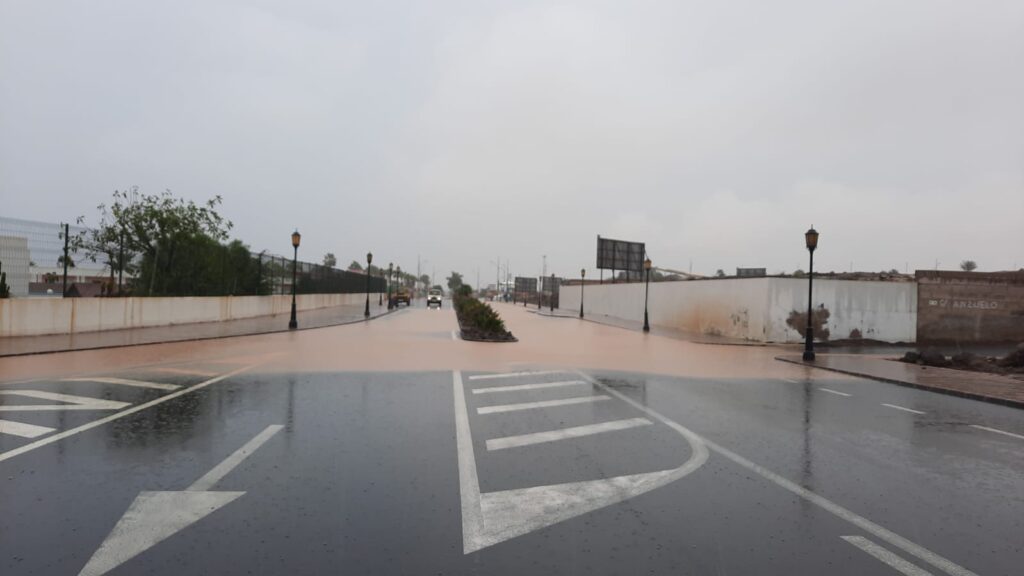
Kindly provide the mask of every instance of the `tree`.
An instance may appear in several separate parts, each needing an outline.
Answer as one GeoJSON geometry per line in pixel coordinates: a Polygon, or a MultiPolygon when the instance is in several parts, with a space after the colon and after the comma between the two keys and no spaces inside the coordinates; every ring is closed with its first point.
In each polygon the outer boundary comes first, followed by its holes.
{"type": "Polygon", "coordinates": [[[977,266],[976,262],[972,260],[965,260],[960,263],[960,267],[962,271],[970,272],[976,270],[977,266]]]}
{"type": "Polygon", "coordinates": [[[323,260],[323,264],[324,266],[333,268],[337,263],[337,259],[333,253],[328,252],[324,255],[323,260]]]}
{"type": "Polygon", "coordinates": [[[355,260],[353,260],[348,267],[348,270],[353,271],[363,271],[363,268],[359,262],[355,260]]]}
{"type": "Polygon", "coordinates": [[[424,286],[428,286],[431,284],[431,280],[430,276],[426,274],[422,274],[419,278],[419,282],[423,284],[424,286]]]}
{"type": "Polygon", "coordinates": [[[725,272],[721,269],[718,269],[715,274],[716,277],[722,278],[726,276],[725,272]]]}
{"type": "Polygon", "coordinates": [[[457,272],[452,271],[451,275],[447,278],[447,285],[449,289],[453,292],[457,290],[457,289],[464,284],[462,275],[457,272]]]}

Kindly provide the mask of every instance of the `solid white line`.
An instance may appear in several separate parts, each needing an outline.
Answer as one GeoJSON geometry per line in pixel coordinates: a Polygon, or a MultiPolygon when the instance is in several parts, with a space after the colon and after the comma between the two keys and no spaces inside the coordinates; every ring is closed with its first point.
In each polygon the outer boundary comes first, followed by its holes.
{"type": "Polygon", "coordinates": [[[589,425],[579,426],[549,431],[486,440],[486,448],[491,451],[526,446],[588,436],[608,432],[624,430],[641,426],[652,425],[651,421],[645,418],[634,418],[589,425]]]}
{"type": "Polygon", "coordinates": [[[709,447],[730,460],[758,474],[782,488],[822,508],[893,546],[898,548],[954,576],[978,576],[974,573],[935,553],[867,519],[862,517],[831,501],[705,438],[704,441],[709,447]]]}
{"type": "Polygon", "coordinates": [[[182,387],[178,385],[150,382],[128,379],[105,377],[85,377],[81,378],[66,378],[61,380],[68,382],[93,382],[128,386],[141,388],[165,390],[176,390],[182,387]]]}
{"type": "Polygon", "coordinates": [[[563,399],[514,404],[491,406],[481,407],[476,410],[478,414],[485,414],[500,413],[524,410],[579,404],[597,402],[611,399],[609,396],[603,395],[593,396],[576,397],[563,399]]]}
{"type": "Polygon", "coordinates": [[[12,390],[8,391],[0,391],[0,395],[14,395],[58,402],[65,402],[69,404],[31,405],[8,405],[0,406],[0,411],[10,412],[21,411],[57,411],[80,410],[118,410],[131,404],[127,402],[123,402],[35,390],[12,390]]]}
{"type": "Polygon", "coordinates": [[[829,393],[845,397],[851,397],[852,395],[850,394],[834,390],[827,388],[822,387],[818,389],[820,390],[829,393]]]}
{"type": "Polygon", "coordinates": [[[240,464],[244,459],[256,450],[284,427],[281,425],[270,425],[259,434],[233,453],[220,463],[197,480],[185,490],[190,491],[202,491],[211,490],[213,486],[240,464]]]}
{"type": "Polygon", "coordinates": [[[731,461],[758,474],[782,488],[826,510],[844,520],[888,543],[954,576],[978,576],[978,575],[929,550],[906,539],[781,476],[715,443],[692,432],[650,408],[601,383],[595,379],[581,372],[577,372],[582,377],[616,397],[641,410],[678,431],[689,439],[693,439],[691,444],[698,447],[703,453],[702,459],[707,459],[707,448],[714,450],[731,461]]]}
{"type": "Polygon", "coordinates": [[[878,560],[888,565],[899,572],[908,576],[932,576],[931,573],[922,569],[892,552],[872,542],[866,538],[859,536],[841,536],[842,539],[857,547],[878,560]]]}
{"type": "Polygon", "coordinates": [[[453,382],[454,407],[457,437],[457,446],[463,531],[464,554],[480,548],[483,540],[483,532],[484,528],[479,483],[469,422],[461,371],[453,371],[453,382]]]}
{"type": "Polygon", "coordinates": [[[916,410],[896,405],[886,403],[882,403],[882,405],[891,408],[911,413],[918,414],[926,414],[926,412],[916,410]]]}
{"type": "Polygon", "coordinates": [[[1021,435],[997,429],[979,425],[973,425],[972,423],[971,427],[995,433],[1000,434],[1019,439],[1024,440],[1024,435],[1021,435]]]}
{"type": "Polygon", "coordinates": [[[565,381],[531,384],[505,386],[477,389],[471,391],[475,394],[530,390],[564,387],[575,385],[587,385],[587,382],[580,380],[574,380],[570,381],[565,381]]]}
{"type": "Polygon", "coordinates": [[[259,364],[257,363],[228,372],[186,388],[165,395],[150,401],[108,416],[59,433],[54,435],[11,450],[0,454],[0,462],[49,444],[116,420],[205,387],[253,368],[259,364]]]}
{"type": "Polygon", "coordinates": [[[563,371],[535,371],[533,372],[521,372],[497,374],[479,375],[469,376],[468,379],[472,381],[479,380],[509,378],[527,376],[544,375],[564,373],[563,371]]]}
{"type": "Polygon", "coordinates": [[[53,432],[56,429],[47,427],[5,420],[0,419],[0,434],[8,434],[26,438],[33,438],[53,432]]]}
{"type": "Polygon", "coordinates": [[[796,384],[802,384],[806,382],[788,378],[783,378],[785,381],[796,384]]]}

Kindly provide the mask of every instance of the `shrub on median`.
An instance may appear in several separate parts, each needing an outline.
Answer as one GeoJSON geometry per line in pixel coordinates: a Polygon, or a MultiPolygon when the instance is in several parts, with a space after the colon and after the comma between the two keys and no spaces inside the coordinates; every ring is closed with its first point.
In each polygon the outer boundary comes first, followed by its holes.
{"type": "Polygon", "coordinates": [[[505,326],[503,321],[495,310],[490,306],[473,297],[471,290],[468,286],[464,286],[455,292],[453,299],[454,307],[464,338],[474,340],[501,341],[514,341],[515,339],[505,326]]]}

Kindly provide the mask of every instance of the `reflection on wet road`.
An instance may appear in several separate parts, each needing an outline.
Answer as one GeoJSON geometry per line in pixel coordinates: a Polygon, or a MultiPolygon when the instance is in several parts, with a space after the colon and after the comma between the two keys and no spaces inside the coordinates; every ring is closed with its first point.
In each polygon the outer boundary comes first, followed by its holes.
{"type": "MultiPolygon", "coordinates": [[[[404,574],[549,574],[1017,574],[1024,561],[1024,419],[1018,410],[852,378],[822,377],[780,365],[778,374],[657,374],[516,361],[490,369],[469,366],[479,345],[426,336],[444,334],[445,311],[427,315],[429,324],[408,339],[467,360],[465,369],[347,370],[304,367],[293,357],[275,361],[267,354],[230,354],[0,383],[0,574],[404,574]]],[[[418,321],[416,309],[377,325],[345,329],[394,336],[418,321]]]]}

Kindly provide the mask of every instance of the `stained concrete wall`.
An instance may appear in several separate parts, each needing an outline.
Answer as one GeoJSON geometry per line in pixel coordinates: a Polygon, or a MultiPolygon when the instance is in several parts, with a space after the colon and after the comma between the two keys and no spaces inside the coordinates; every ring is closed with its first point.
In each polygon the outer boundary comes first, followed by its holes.
{"type": "MultiPolygon", "coordinates": [[[[205,322],[223,321],[286,313],[290,311],[291,297],[284,295],[269,296],[197,297],[99,298],[23,298],[0,300],[0,337],[63,334],[205,322]]],[[[359,305],[365,301],[365,294],[310,294],[297,296],[297,309],[306,310],[347,305],[359,305]]]]}
{"type": "MultiPolygon", "coordinates": [[[[794,278],[731,278],[673,282],[659,282],[650,284],[649,316],[651,324],[703,334],[766,342],[800,342],[799,332],[787,326],[786,321],[792,311],[805,311],[807,304],[807,280],[794,278]]],[[[861,337],[890,342],[913,342],[916,337],[917,290],[913,283],[857,281],[814,279],[814,304],[830,310],[828,326],[832,339],[847,339],[857,329],[861,337]]],[[[643,320],[644,287],[642,283],[586,285],[584,297],[585,312],[636,321],[643,320]]],[[[560,287],[560,308],[569,311],[579,311],[580,285],[560,287]]]]}
{"type": "Polygon", "coordinates": [[[1024,342],[1024,272],[991,273],[948,271],[917,271],[919,310],[917,328],[920,341],[934,343],[971,343],[1024,342]]]}

